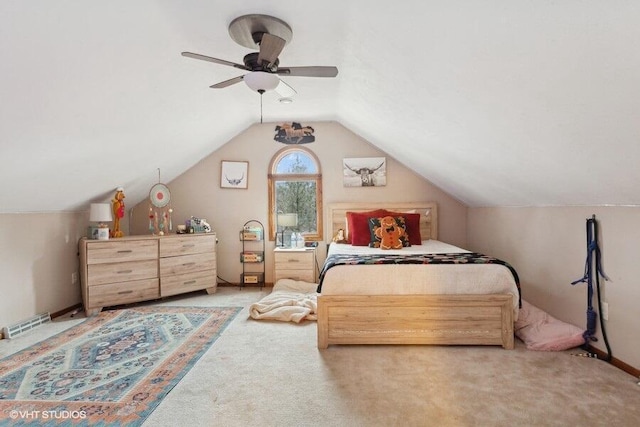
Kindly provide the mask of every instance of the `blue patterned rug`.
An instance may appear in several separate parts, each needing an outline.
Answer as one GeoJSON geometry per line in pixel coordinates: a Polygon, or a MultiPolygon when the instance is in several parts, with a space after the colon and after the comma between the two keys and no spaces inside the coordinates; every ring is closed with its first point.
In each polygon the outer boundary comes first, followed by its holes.
{"type": "Polygon", "coordinates": [[[242,308],[238,307],[184,307],[149,306],[122,310],[105,311],[61,333],[17,353],[0,360],[0,425],[92,425],[140,425],[213,343],[242,308]]]}

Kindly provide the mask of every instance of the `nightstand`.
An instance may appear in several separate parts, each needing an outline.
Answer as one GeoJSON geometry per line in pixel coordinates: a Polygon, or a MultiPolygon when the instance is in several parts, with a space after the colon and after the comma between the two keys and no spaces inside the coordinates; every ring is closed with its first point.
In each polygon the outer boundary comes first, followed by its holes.
{"type": "Polygon", "coordinates": [[[315,283],[316,281],[316,271],[315,248],[274,248],[274,285],[280,279],[285,278],[315,283]]]}

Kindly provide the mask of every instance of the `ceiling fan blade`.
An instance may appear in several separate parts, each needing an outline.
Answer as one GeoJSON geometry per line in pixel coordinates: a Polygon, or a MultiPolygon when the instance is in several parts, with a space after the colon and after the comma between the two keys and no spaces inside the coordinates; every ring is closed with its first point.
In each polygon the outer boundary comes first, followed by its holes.
{"type": "Polygon", "coordinates": [[[258,63],[262,65],[264,61],[266,65],[275,63],[279,55],[282,51],[286,43],[285,40],[277,36],[272,35],[268,33],[264,33],[260,42],[260,50],[258,58],[258,63]]]}
{"type": "Polygon", "coordinates": [[[333,66],[304,66],[300,67],[279,67],[276,74],[283,75],[293,76],[314,77],[336,77],[338,73],[337,67],[333,66]]]}
{"type": "Polygon", "coordinates": [[[195,53],[187,52],[182,52],[182,56],[200,60],[206,61],[223,65],[231,66],[237,68],[250,71],[250,69],[244,65],[224,60],[203,55],[195,53]]]}
{"type": "Polygon", "coordinates": [[[297,94],[297,91],[281,79],[280,80],[278,85],[275,89],[275,91],[279,96],[283,98],[288,98],[292,97],[297,94]]]}
{"type": "Polygon", "coordinates": [[[227,87],[240,82],[244,80],[244,75],[242,75],[228,80],[226,80],[210,86],[210,88],[218,89],[227,87]]]}

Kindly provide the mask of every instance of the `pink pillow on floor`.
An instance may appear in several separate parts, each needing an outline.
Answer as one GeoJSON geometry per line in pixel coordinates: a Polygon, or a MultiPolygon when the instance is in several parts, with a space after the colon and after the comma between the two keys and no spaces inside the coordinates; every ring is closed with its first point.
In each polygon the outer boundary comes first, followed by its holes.
{"type": "Polygon", "coordinates": [[[542,351],[561,351],[576,347],[585,343],[583,335],[584,330],[573,325],[565,323],[551,316],[545,312],[523,300],[519,314],[514,326],[515,330],[515,335],[523,341],[528,349],[542,351]]]}

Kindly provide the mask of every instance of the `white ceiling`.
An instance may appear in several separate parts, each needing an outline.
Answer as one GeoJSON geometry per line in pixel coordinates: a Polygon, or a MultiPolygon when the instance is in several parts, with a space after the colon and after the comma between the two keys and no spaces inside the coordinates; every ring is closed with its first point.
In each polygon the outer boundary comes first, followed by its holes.
{"type": "Polygon", "coordinates": [[[242,84],[217,91],[207,86],[242,74],[241,70],[182,57],[179,52],[191,51],[239,63],[248,50],[229,38],[227,24],[238,16],[251,13],[269,14],[287,21],[293,30],[293,38],[280,56],[281,66],[334,65],[340,69],[336,79],[284,78],[299,92],[292,105],[279,104],[273,91],[264,95],[264,122],[337,120],[469,206],[572,205],[640,205],[640,143],[640,2],[583,0],[406,1],[328,0],[319,1],[127,0],[45,0],[0,1],[0,212],[85,210],[90,202],[111,197],[117,184],[125,187],[130,205],[145,198],[160,169],[166,183],[260,119],[258,96],[242,84]]]}

